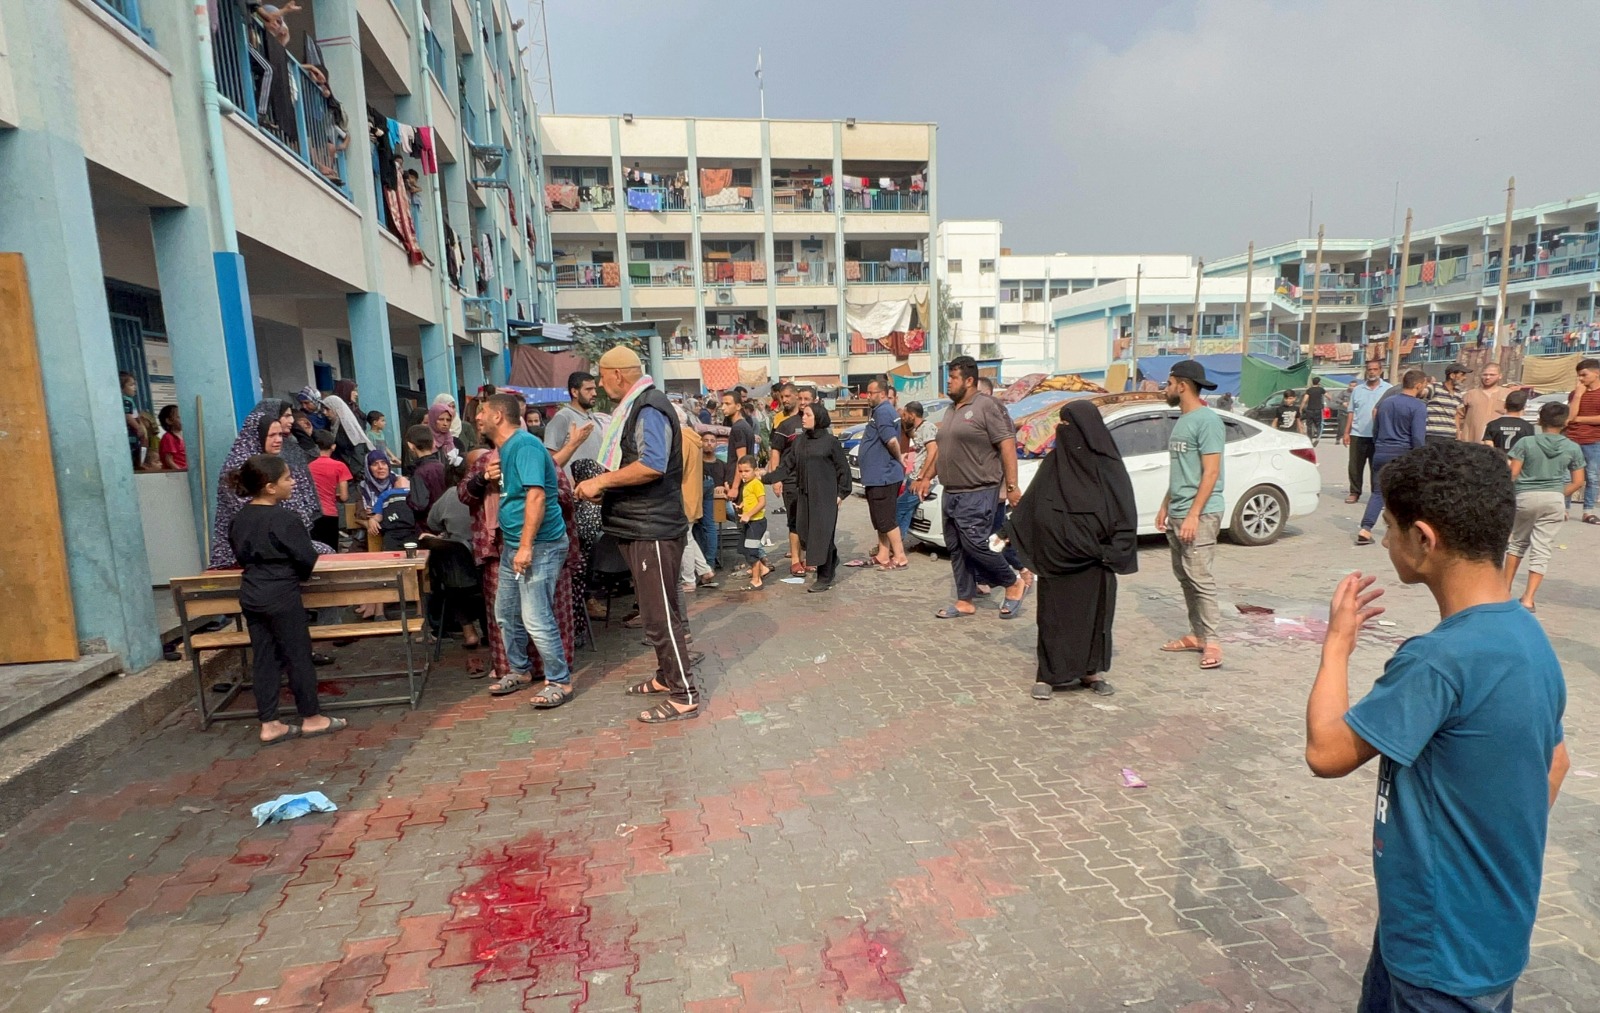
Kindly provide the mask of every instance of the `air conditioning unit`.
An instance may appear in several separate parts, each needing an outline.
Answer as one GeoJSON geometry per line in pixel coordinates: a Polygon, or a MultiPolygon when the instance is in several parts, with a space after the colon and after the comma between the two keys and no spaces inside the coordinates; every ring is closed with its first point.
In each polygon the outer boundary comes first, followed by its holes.
{"type": "Polygon", "coordinates": [[[733,292],[724,289],[717,292],[716,297],[716,301],[718,305],[731,305],[734,301],[733,292]]]}

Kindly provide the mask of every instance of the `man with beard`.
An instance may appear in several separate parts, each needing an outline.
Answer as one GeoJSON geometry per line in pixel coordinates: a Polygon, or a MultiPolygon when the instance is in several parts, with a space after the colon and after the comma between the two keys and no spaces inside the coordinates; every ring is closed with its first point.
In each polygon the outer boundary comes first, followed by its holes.
{"type": "Polygon", "coordinates": [[[567,383],[569,402],[561,407],[545,428],[543,441],[552,454],[565,446],[572,431],[587,432],[565,468],[571,478],[570,460],[575,459],[596,459],[600,446],[601,434],[596,426],[592,411],[597,399],[598,389],[596,378],[587,372],[570,373],[567,383]]]}
{"type": "Polygon", "coordinates": [[[1203,364],[1187,359],[1173,365],[1165,391],[1167,403],[1183,411],[1169,436],[1169,491],[1156,515],[1155,525],[1168,539],[1173,569],[1185,597],[1191,634],[1163,645],[1163,652],[1200,652],[1202,670],[1220,669],[1222,656],[1217,634],[1220,617],[1212,566],[1224,508],[1222,462],[1226,434],[1222,419],[1202,401],[1200,391],[1216,389],[1217,383],[1208,380],[1203,364]]]}

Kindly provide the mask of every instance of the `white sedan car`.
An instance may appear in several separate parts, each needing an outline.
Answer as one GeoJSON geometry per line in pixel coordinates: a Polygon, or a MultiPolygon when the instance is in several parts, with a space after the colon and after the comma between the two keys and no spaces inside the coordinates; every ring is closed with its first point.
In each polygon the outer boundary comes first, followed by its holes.
{"type": "MultiPolygon", "coordinates": [[[[1316,509],[1322,483],[1313,446],[1303,434],[1281,432],[1239,415],[1219,413],[1227,432],[1223,463],[1225,529],[1237,543],[1254,546],[1270,543],[1282,534],[1290,517],[1308,514],[1316,509]]],[[[1169,435],[1180,413],[1156,393],[1139,399],[1129,395],[1100,396],[1095,398],[1123,458],[1133,484],[1140,536],[1157,534],[1154,518],[1168,489],[1169,435]]],[[[946,545],[942,528],[942,491],[936,481],[927,500],[918,506],[910,527],[915,538],[941,548],[946,545]]],[[[1018,464],[1018,484],[1025,490],[1039,466],[1040,459],[1023,459],[1018,464]]]]}

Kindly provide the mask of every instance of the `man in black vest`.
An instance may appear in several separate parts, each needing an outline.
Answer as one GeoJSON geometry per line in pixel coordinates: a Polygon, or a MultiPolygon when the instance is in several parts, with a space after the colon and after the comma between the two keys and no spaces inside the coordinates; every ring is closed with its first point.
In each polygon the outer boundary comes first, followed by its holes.
{"type": "Polygon", "coordinates": [[[682,503],[682,437],[673,403],[644,375],[642,362],[632,349],[617,345],[601,356],[598,364],[599,384],[619,407],[601,442],[601,461],[609,470],[576,486],[579,499],[601,502],[603,529],[614,538],[630,568],[647,642],[655,649],[658,665],[654,677],[629,689],[633,695],[667,694],[669,699],[642,713],[638,719],[648,724],[697,718],[701,704],[687,641],[688,625],[676,587],[689,526],[682,503]]]}

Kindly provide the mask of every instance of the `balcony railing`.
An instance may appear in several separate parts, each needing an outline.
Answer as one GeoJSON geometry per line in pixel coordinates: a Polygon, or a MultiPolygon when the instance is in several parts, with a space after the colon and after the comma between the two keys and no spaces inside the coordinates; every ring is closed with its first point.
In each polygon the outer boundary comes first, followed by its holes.
{"type": "Polygon", "coordinates": [[[154,33],[143,25],[140,13],[140,0],[98,0],[99,5],[132,31],[139,35],[146,43],[154,45],[154,33]]]}
{"type": "Polygon", "coordinates": [[[764,261],[706,261],[702,266],[702,274],[704,285],[708,287],[765,286],[767,273],[764,261]]]}
{"type": "Polygon", "coordinates": [[[693,265],[686,262],[662,261],[646,261],[644,262],[630,262],[628,266],[630,282],[633,287],[671,287],[694,286],[693,265]]]}
{"type": "Polygon", "coordinates": [[[926,213],[928,209],[926,192],[906,190],[866,190],[859,192],[845,191],[844,196],[844,211],[851,212],[926,213]]]}
{"type": "Polygon", "coordinates": [[[762,190],[758,187],[745,187],[729,186],[711,196],[700,195],[700,210],[707,212],[747,212],[764,210],[762,190]]]}
{"type": "Polygon", "coordinates": [[[283,49],[258,20],[248,14],[238,0],[223,0],[220,29],[212,35],[218,88],[246,119],[348,199],[343,145],[338,138],[346,127],[339,123],[318,79],[283,49]],[[279,80],[280,68],[287,68],[288,81],[279,80]]]}
{"type": "Polygon", "coordinates": [[[705,354],[719,356],[764,356],[770,353],[768,334],[707,334],[704,350],[705,354]]]}
{"type": "Polygon", "coordinates": [[[446,78],[445,65],[445,56],[443,48],[430,26],[424,28],[424,40],[427,64],[437,83],[443,88],[446,78]]]}
{"type": "Polygon", "coordinates": [[[627,209],[633,211],[687,211],[688,207],[686,191],[681,189],[662,187],[629,187],[626,191],[627,209]]]}
{"type": "Polygon", "coordinates": [[[616,285],[607,285],[604,276],[604,265],[594,264],[558,265],[554,266],[556,288],[576,289],[616,287],[616,285]]]}
{"type": "Polygon", "coordinates": [[[773,206],[775,212],[813,212],[832,213],[833,207],[831,191],[823,187],[815,187],[807,197],[801,190],[789,190],[774,193],[773,206]]]}
{"type": "Polygon", "coordinates": [[[479,332],[504,332],[503,305],[498,299],[482,297],[467,297],[462,299],[462,305],[465,330],[470,333],[479,332]]]}
{"type": "Polygon", "coordinates": [[[779,342],[780,355],[791,356],[837,356],[839,348],[839,336],[836,332],[784,333],[780,331],[779,342]]]}
{"type": "Polygon", "coordinates": [[[858,261],[846,261],[846,283],[877,284],[916,284],[925,283],[929,278],[930,274],[925,263],[858,261]],[[859,272],[853,269],[852,264],[859,268],[859,272]]]}
{"type": "Polygon", "coordinates": [[[470,143],[479,141],[477,115],[475,109],[463,98],[459,105],[461,113],[461,120],[466,137],[470,143]]]}
{"type": "Polygon", "coordinates": [[[822,261],[779,262],[775,271],[776,285],[781,286],[830,286],[834,284],[835,273],[834,264],[822,261]]]}

